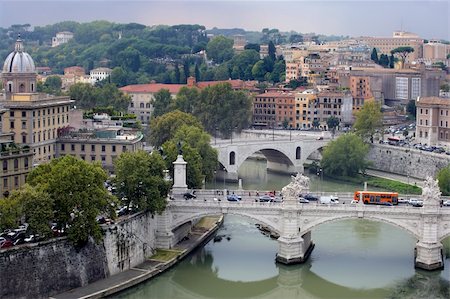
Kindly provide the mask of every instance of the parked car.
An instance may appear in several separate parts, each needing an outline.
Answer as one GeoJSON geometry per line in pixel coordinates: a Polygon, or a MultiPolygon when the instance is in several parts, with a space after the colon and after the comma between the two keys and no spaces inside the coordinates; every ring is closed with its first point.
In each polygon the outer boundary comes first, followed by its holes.
{"type": "Polygon", "coordinates": [[[183,194],[184,199],[189,200],[187,199],[192,199],[194,198],[195,200],[196,196],[193,191],[191,194],[190,192],[187,192],[183,194]]]}
{"type": "Polygon", "coordinates": [[[28,236],[23,240],[27,243],[30,243],[37,242],[43,239],[41,238],[43,237],[39,237],[41,236],[37,234],[33,234],[28,236]]]}
{"type": "Polygon", "coordinates": [[[281,197],[275,196],[277,197],[273,197],[271,201],[272,202],[276,203],[280,203],[284,201],[283,200],[281,197]]]}
{"type": "Polygon", "coordinates": [[[409,200],[407,199],[402,198],[398,198],[398,203],[401,204],[408,204],[409,202],[409,200]]]}
{"type": "Polygon", "coordinates": [[[443,202],[443,206],[450,206],[450,199],[448,200],[444,200],[443,202]]]}
{"type": "Polygon", "coordinates": [[[14,246],[13,242],[9,240],[8,240],[4,241],[4,242],[0,244],[0,248],[8,248],[14,246]]]}
{"type": "Polygon", "coordinates": [[[227,200],[229,201],[233,201],[237,202],[241,200],[241,196],[239,196],[235,194],[231,194],[227,196],[227,200]]]}

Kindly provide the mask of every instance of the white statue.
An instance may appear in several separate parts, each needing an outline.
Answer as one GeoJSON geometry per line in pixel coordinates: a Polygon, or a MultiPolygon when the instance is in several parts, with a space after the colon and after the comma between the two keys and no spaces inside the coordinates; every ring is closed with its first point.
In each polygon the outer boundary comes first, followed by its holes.
{"type": "Polygon", "coordinates": [[[432,177],[428,176],[425,181],[424,183],[424,187],[422,189],[422,195],[424,203],[424,205],[438,205],[440,200],[441,194],[442,194],[438,185],[438,180],[434,180],[432,177]]]}
{"type": "Polygon", "coordinates": [[[283,196],[285,199],[289,198],[293,198],[297,199],[299,195],[303,193],[307,193],[309,191],[310,179],[307,177],[297,172],[296,176],[291,176],[291,181],[289,184],[282,188],[282,192],[283,196]]]}

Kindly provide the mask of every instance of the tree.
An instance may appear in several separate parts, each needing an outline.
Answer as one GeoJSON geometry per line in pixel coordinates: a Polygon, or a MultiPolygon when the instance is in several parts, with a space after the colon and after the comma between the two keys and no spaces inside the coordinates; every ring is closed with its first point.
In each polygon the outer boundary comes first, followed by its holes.
{"type": "Polygon", "coordinates": [[[363,142],[361,138],[353,133],[349,133],[341,136],[327,145],[324,150],[321,162],[321,166],[326,174],[341,176],[354,176],[360,172],[364,172],[369,163],[365,158],[369,150],[369,146],[363,142]]]}
{"type": "Polygon", "coordinates": [[[408,105],[407,103],[406,109],[409,114],[415,118],[416,116],[416,102],[415,100],[412,100],[408,101],[408,105]]]}
{"type": "Polygon", "coordinates": [[[206,50],[208,57],[216,63],[221,63],[230,60],[233,56],[233,40],[230,39],[223,36],[217,36],[210,40],[207,45],[206,50]]]}
{"type": "Polygon", "coordinates": [[[314,129],[318,129],[320,125],[320,121],[316,118],[312,121],[312,126],[314,129]]]}
{"type": "Polygon", "coordinates": [[[264,64],[262,60],[261,60],[254,64],[254,65],[252,69],[252,75],[254,78],[255,79],[259,81],[259,82],[264,81],[264,77],[266,73],[266,71],[264,67],[264,64]]]}
{"type": "Polygon", "coordinates": [[[169,182],[165,181],[164,176],[164,172],[166,165],[161,155],[156,150],[150,154],[142,150],[135,152],[124,152],[117,158],[114,164],[116,176],[115,181],[117,186],[117,190],[125,204],[129,207],[133,207],[140,211],[148,210],[152,213],[160,213],[165,209],[166,203],[166,198],[170,187],[169,182]]]}
{"type": "Polygon", "coordinates": [[[244,47],[245,50],[254,50],[259,53],[260,51],[260,45],[255,43],[248,43],[250,44],[246,44],[244,47]]]}
{"type": "Polygon", "coordinates": [[[402,67],[403,69],[408,54],[414,52],[414,48],[407,46],[404,46],[396,48],[390,51],[392,55],[398,55],[400,58],[402,63],[402,67]]]}
{"type": "Polygon", "coordinates": [[[16,201],[20,204],[22,213],[24,216],[25,220],[29,225],[29,230],[35,234],[38,234],[42,237],[46,238],[51,237],[52,233],[49,224],[54,219],[53,206],[53,202],[48,193],[42,190],[42,188],[32,188],[29,184],[25,184],[19,189],[13,191],[8,199],[11,200],[16,201]]]}
{"type": "Polygon", "coordinates": [[[186,83],[187,81],[187,79],[190,75],[190,64],[188,59],[185,59],[183,62],[183,68],[184,78],[183,83],[186,83]]]}
{"type": "Polygon", "coordinates": [[[51,94],[58,95],[61,93],[62,81],[60,77],[59,76],[51,75],[53,76],[48,76],[43,84],[38,84],[37,87],[37,91],[51,94]]]}
{"type": "Polygon", "coordinates": [[[6,229],[11,228],[17,227],[21,213],[21,209],[20,204],[18,200],[14,198],[10,199],[7,197],[4,198],[0,199],[0,231],[2,231],[6,229]]]}
{"type": "Polygon", "coordinates": [[[373,100],[370,100],[365,102],[360,111],[356,112],[356,119],[354,125],[355,133],[359,136],[365,140],[369,140],[373,143],[373,137],[376,130],[382,129],[382,121],[381,104],[373,100]]]}
{"type": "Polygon", "coordinates": [[[98,242],[101,238],[101,229],[95,218],[101,214],[108,214],[113,217],[112,203],[114,203],[114,197],[109,194],[104,186],[107,176],[100,164],[96,163],[89,163],[71,156],[67,155],[53,160],[49,163],[40,165],[31,171],[27,178],[27,182],[32,186],[47,193],[53,203],[53,208],[55,220],[60,228],[67,229],[68,238],[77,246],[81,246],[88,241],[90,235],[98,242]]]}
{"type": "Polygon", "coordinates": [[[178,63],[176,65],[175,63],[174,75],[174,79],[173,83],[178,83],[176,84],[180,83],[181,75],[178,63]]]}
{"type": "Polygon", "coordinates": [[[450,90],[450,85],[449,83],[445,83],[441,85],[440,88],[443,92],[449,92],[450,90]]]}
{"type": "Polygon", "coordinates": [[[276,60],[276,49],[274,43],[271,41],[269,41],[268,46],[268,54],[271,60],[274,61],[276,60]]]}
{"type": "Polygon", "coordinates": [[[379,64],[384,67],[385,67],[385,68],[389,66],[389,58],[386,54],[382,54],[380,55],[379,64]]]}
{"type": "Polygon", "coordinates": [[[378,54],[376,48],[373,48],[371,55],[371,60],[378,64],[379,60],[378,59],[378,54]]]}
{"type": "Polygon", "coordinates": [[[448,167],[443,168],[439,171],[437,175],[438,183],[440,190],[442,193],[442,195],[446,196],[450,195],[450,166],[446,166],[448,167]]]}
{"type": "Polygon", "coordinates": [[[152,117],[157,117],[162,115],[170,111],[171,111],[171,107],[172,99],[170,92],[168,89],[160,89],[154,96],[153,106],[154,108],[152,117]]]}
{"type": "Polygon", "coordinates": [[[234,91],[229,83],[221,83],[206,88],[201,91],[199,104],[197,106],[195,114],[208,132],[212,134],[217,130],[222,133],[223,136],[227,137],[231,136],[231,132],[234,130],[240,131],[249,126],[251,117],[251,106],[252,102],[248,94],[242,91],[234,91]]]}
{"type": "Polygon", "coordinates": [[[151,120],[150,127],[150,141],[153,146],[158,147],[175,136],[176,131],[184,124],[201,128],[203,128],[201,124],[195,116],[176,110],[155,118],[151,120]]]}
{"type": "Polygon", "coordinates": [[[395,66],[395,58],[393,54],[392,53],[389,57],[389,68],[394,68],[395,66]]]}
{"type": "Polygon", "coordinates": [[[194,88],[182,87],[178,93],[173,104],[173,109],[175,110],[179,110],[186,113],[193,114],[195,113],[197,105],[199,105],[199,101],[200,93],[198,89],[194,88]]]}
{"type": "Polygon", "coordinates": [[[333,138],[334,137],[336,129],[340,123],[339,118],[338,118],[334,116],[331,116],[326,120],[328,128],[332,131],[333,138]]]}
{"type": "Polygon", "coordinates": [[[122,67],[115,67],[112,71],[110,76],[110,80],[112,84],[113,83],[118,87],[122,87],[127,85],[128,74],[127,73],[122,67]]]}
{"type": "Polygon", "coordinates": [[[194,71],[196,82],[200,81],[200,72],[198,64],[195,64],[195,69],[194,71]]]}

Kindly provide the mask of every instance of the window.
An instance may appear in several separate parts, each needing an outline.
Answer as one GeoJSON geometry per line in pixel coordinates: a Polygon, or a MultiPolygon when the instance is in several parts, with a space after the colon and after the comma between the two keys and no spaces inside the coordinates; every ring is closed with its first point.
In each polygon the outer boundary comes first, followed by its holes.
{"type": "Polygon", "coordinates": [[[122,151],[124,152],[128,151],[127,150],[126,146],[122,146],[122,151]]]}
{"type": "Polygon", "coordinates": [[[95,161],[95,155],[92,155],[91,157],[91,161],[95,161]]]}
{"type": "Polygon", "coordinates": [[[83,151],[84,153],[85,149],[85,145],[83,144],[81,144],[81,151],[83,151]]]}
{"type": "Polygon", "coordinates": [[[116,146],[114,145],[112,145],[112,152],[116,152],[116,146]]]}
{"type": "Polygon", "coordinates": [[[107,151],[106,150],[106,146],[104,145],[102,145],[101,150],[103,152],[107,151]]]}
{"type": "Polygon", "coordinates": [[[18,187],[19,185],[19,178],[20,177],[16,176],[15,175],[14,180],[15,187],[18,187]]]}
{"type": "Polygon", "coordinates": [[[61,144],[61,150],[64,151],[65,151],[65,144],[61,144]]]}
{"type": "Polygon", "coordinates": [[[22,121],[22,129],[26,129],[27,125],[26,127],[26,121],[22,121]]]}
{"type": "Polygon", "coordinates": [[[14,121],[10,121],[10,128],[13,129],[14,129],[14,121]]]}
{"type": "Polygon", "coordinates": [[[16,170],[17,171],[19,167],[19,162],[17,158],[15,159],[14,160],[14,170],[16,170]]]}
{"type": "Polygon", "coordinates": [[[26,111],[22,111],[22,117],[26,117],[26,111]]]}
{"type": "Polygon", "coordinates": [[[9,161],[5,160],[3,162],[3,171],[5,171],[5,173],[8,169],[8,162],[9,161]]]}
{"type": "Polygon", "coordinates": [[[91,151],[94,152],[95,152],[95,145],[91,145],[91,151]]]}
{"type": "Polygon", "coordinates": [[[71,144],[71,151],[75,151],[75,144],[71,144]]]}
{"type": "Polygon", "coordinates": [[[10,117],[14,117],[14,111],[10,111],[10,117]]]}
{"type": "Polygon", "coordinates": [[[27,157],[25,157],[24,160],[24,165],[25,169],[28,169],[29,165],[29,161],[27,157]]]}
{"type": "Polygon", "coordinates": [[[22,143],[27,143],[26,140],[26,135],[22,135],[22,143]]]}

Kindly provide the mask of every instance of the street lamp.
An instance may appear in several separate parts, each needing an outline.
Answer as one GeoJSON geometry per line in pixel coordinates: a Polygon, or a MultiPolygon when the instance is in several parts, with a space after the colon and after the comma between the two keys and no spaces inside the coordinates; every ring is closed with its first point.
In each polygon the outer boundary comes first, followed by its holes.
{"type": "Polygon", "coordinates": [[[323,178],[323,172],[322,168],[319,168],[317,174],[319,183],[318,181],[318,191],[322,192],[321,191],[320,189],[321,185],[321,178],[323,178]]]}
{"type": "Polygon", "coordinates": [[[214,171],[214,193],[216,193],[216,183],[217,179],[216,176],[217,171],[215,169],[214,171]]]}

